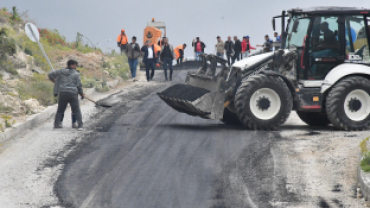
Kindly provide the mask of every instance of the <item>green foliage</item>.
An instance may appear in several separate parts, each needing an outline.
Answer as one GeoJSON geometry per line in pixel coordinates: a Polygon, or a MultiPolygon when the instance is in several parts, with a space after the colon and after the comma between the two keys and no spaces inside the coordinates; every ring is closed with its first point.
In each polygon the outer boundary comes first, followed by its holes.
{"type": "Polygon", "coordinates": [[[13,6],[12,9],[12,16],[10,18],[13,22],[13,23],[21,21],[21,20],[18,10],[16,6],[13,6]]]}
{"type": "Polygon", "coordinates": [[[110,68],[110,67],[109,63],[105,62],[103,62],[102,65],[103,68],[110,68]]]}
{"type": "Polygon", "coordinates": [[[91,78],[83,78],[82,81],[82,86],[85,88],[94,88],[96,86],[96,82],[95,79],[91,78]]]}
{"type": "Polygon", "coordinates": [[[361,151],[362,155],[365,155],[368,151],[369,153],[369,149],[367,147],[367,142],[369,141],[370,137],[370,136],[361,141],[359,146],[360,146],[361,151]]]}
{"type": "Polygon", "coordinates": [[[111,66],[112,65],[116,68],[114,69],[110,69],[109,72],[112,77],[120,76],[121,78],[126,79],[128,78],[129,66],[128,67],[127,56],[115,55],[113,60],[107,63],[111,66]]]}
{"type": "Polygon", "coordinates": [[[8,9],[5,7],[4,7],[0,9],[4,12],[8,12],[8,9]]]}
{"type": "Polygon", "coordinates": [[[9,113],[13,111],[14,109],[12,107],[8,106],[4,106],[3,103],[0,103],[0,113],[9,113]]]}
{"type": "Polygon", "coordinates": [[[7,37],[8,29],[5,27],[4,27],[0,29],[0,37],[7,37]]]}
{"type": "Polygon", "coordinates": [[[69,47],[69,45],[66,41],[66,38],[64,36],[60,35],[59,31],[55,29],[53,30],[43,29],[39,29],[40,35],[40,37],[44,38],[47,42],[49,44],[53,45],[57,44],[67,46],[69,47]]]}
{"type": "Polygon", "coordinates": [[[8,60],[3,60],[5,61],[0,61],[0,69],[2,69],[9,73],[13,75],[18,75],[18,71],[14,69],[14,65],[13,62],[12,62],[8,60]]]}
{"type": "Polygon", "coordinates": [[[14,40],[14,39],[1,36],[0,39],[0,60],[5,60],[6,55],[11,56],[16,53],[16,44],[14,40]]]}
{"type": "Polygon", "coordinates": [[[5,125],[7,128],[12,127],[12,123],[10,121],[13,117],[9,115],[1,115],[1,118],[5,120],[5,125]]]}
{"type": "Polygon", "coordinates": [[[34,76],[29,80],[25,80],[19,84],[19,86],[17,89],[19,95],[22,100],[26,100],[32,98],[37,99],[40,104],[46,106],[51,105],[56,103],[56,102],[53,95],[53,90],[54,84],[48,80],[47,81],[46,75],[38,74],[34,74],[34,76]]]}
{"type": "Polygon", "coordinates": [[[25,48],[24,52],[28,55],[32,56],[32,54],[33,54],[31,49],[27,48],[25,48]]]}
{"type": "Polygon", "coordinates": [[[366,152],[362,160],[361,161],[360,165],[361,169],[365,171],[365,172],[369,172],[370,170],[370,153],[368,152],[367,154],[366,152]]]}
{"type": "Polygon", "coordinates": [[[109,86],[108,88],[107,82],[103,81],[104,82],[100,82],[102,83],[98,85],[97,84],[95,88],[97,92],[105,92],[109,91],[109,86]]]}

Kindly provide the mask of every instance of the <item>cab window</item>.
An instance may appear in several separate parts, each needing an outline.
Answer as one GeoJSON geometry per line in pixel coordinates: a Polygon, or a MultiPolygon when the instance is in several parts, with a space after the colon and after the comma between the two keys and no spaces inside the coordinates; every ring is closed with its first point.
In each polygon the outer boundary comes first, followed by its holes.
{"type": "Polygon", "coordinates": [[[345,33],[346,45],[345,50],[348,62],[359,62],[363,61],[368,63],[370,62],[369,53],[369,46],[367,37],[365,29],[365,24],[364,17],[362,16],[347,16],[345,20],[346,20],[345,25],[345,33]]]}

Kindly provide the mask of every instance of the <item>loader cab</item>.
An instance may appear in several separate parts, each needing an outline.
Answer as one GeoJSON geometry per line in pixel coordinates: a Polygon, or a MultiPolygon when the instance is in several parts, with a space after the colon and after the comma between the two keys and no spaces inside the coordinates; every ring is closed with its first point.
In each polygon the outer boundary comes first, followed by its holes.
{"type": "MultiPolygon", "coordinates": [[[[283,48],[290,50],[296,50],[298,54],[297,73],[297,80],[323,80],[330,70],[338,65],[346,62],[364,64],[370,64],[369,51],[369,12],[361,9],[353,8],[344,8],[323,7],[321,8],[312,8],[304,10],[300,9],[295,9],[287,12],[289,17],[287,27],[285,31],[284,42],[283,48]]],[[[317,82],[318,86],[322,83],[317,82]]]]}

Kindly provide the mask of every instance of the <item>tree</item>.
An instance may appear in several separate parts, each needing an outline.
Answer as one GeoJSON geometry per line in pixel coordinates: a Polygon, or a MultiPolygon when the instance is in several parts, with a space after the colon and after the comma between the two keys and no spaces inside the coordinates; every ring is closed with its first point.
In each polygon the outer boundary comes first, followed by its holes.
{"type": "Polygon", "coordinates": [[[20,21],[20,16],[18,12],[18,10],[15,5],[14,7],[13,5],[12,10],[12,16],[10,18],[13,22],[17,22],[20,21]]]}

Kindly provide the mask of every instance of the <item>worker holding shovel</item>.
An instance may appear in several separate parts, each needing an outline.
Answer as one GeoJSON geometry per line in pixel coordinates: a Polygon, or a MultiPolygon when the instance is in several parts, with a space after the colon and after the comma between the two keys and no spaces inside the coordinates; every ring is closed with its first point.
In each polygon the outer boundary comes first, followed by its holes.
{"type": "Polygon", "coordinates": [[[61,121],[62,116],[63,116],[68,103],[71,105],[72,111],[75,115],[77,120],[78,126],[78,130],[81,131],[83,130],[83,125],[82,116],[79,104],[78,97],[78,93],[83,99],[84,95],[81,80],[80,74],[76,70],[78,63],[74,60],[69,60],[67,64],[67,69],[61,69],[53,71],[48,74],[50,81],[55,82],[58,78],[59,86],[58,84],[59,90],[58,107],[54,123],[54,128],[63,128],[61,121]]]}

